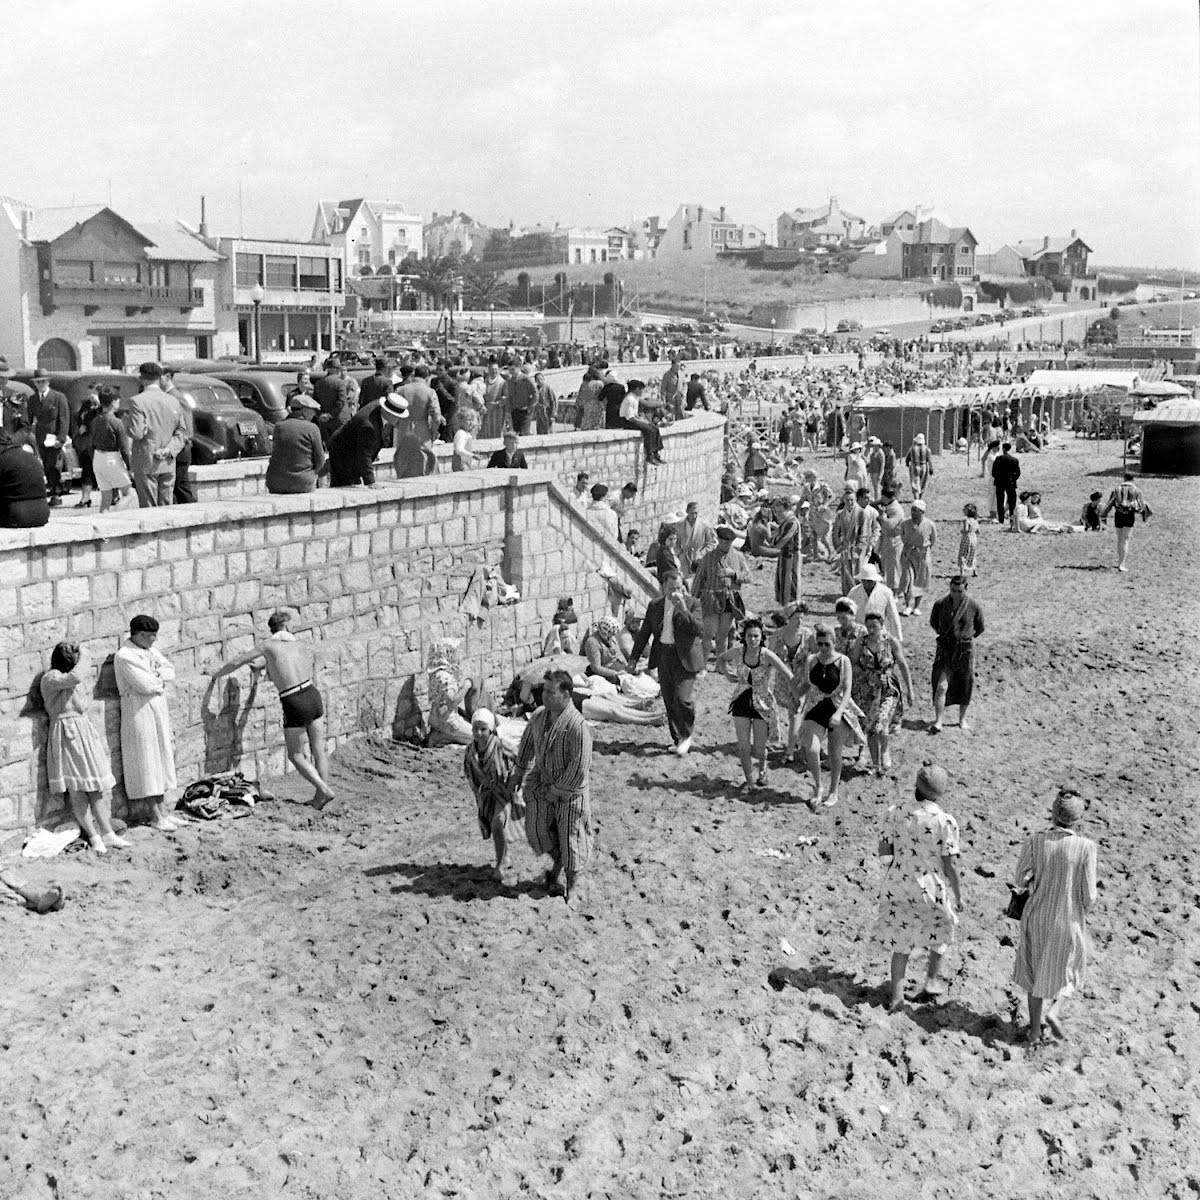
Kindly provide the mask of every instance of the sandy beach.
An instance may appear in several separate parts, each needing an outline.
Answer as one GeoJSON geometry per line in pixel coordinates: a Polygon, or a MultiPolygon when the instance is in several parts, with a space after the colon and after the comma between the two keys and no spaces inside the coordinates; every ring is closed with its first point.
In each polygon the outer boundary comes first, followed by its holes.
{"type": "MultiPolygon", "coordinates": [[[[597,726],[592,799],[600,836],[585,912],[576,915],[533,883],[541,866],[521,840],[518,885],[493,884],[456,749],[420,750],[372,736],[335,756],[336,805],[321,815],[288,800],[304,794],[294,776],[271,783],[279,798],[245,819],[192,825],[170,837],[135,827],[133,851],[23,863],[9,847],[3,867],[31,882],[61,881],[69,902],[48,918],[3,906],[0,964],[6,995],[0,1058],[6,1117],[0,1124],[0,1195],[7,1200],[136,1200],[225,1197],[834,1197],[1193,1197],[1200,1193],[1196,800],[1200,799],[1196,481],[1141,480],[1155,517],[1135,530],[1129,575],[1115,572],[1115,533],[1023,537],[984,525],[972,594],[984,608],[972,733],[927,734],[932,633],[923,619],[905,623],[919,699],[895,745],[892,778],[850,773],[837,808],[812,815],[801,801],[808,786],[792,768],[774,767],[769,790],[738,796],[728,681],[701,681],[696,748],[685,761],[663,753],[665,731],[597,726]],[[1099,899],[1089,922],[1094,954],[1088,986],[1065,1007],[1071,1040],[1030,1055],[1014,1038],[1018,996],[1009,986],[1015,925],[1000,916],[1021,840],[1045,823],[1055,788],[1071,782],[1092,802],[1081,831],[1099,841],[1099,899]],[[869,937],[882,868],[874,852],[885,807],[909,795],[916,768],[929,757],[947,768],[954,786],[943,804],[961,823],[964,912],[946,999],[889,1016],[882,1006],[888,954],[869,937]]],[[[1047,517],[1076,520],[1087,494],[1119,480],[1120,446],[1067,436],[1045,455],[1025,457],[1022,485],[1042,488],[1047,517]]],[[[938,530],[936,597],[952,570],[963,501],[987,502],[977,462],[942,455],[929,502],[938,530]]],[[[805,565],[805,588],[818,614],[830,614],[838,585],[830,567],[805,565]]],[[[770,566],[747,592],[752,608],[770,599],[770,566]]]]}

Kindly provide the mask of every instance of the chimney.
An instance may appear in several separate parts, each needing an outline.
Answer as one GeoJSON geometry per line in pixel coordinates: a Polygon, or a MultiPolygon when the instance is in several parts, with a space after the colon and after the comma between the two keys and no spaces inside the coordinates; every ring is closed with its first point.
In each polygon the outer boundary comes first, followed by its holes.
{"type": "Polygon", "coordinates": [[[1070,236],[1072,240],[1076,239],[1078,235],[1077,236],[1077,231],[1075,228],[1071,228],[1070,232],[1070,236]]]}
{"type": "Polygon", "coordinates": [[[206,218],[206,197],[202,195],[200,199],[200,221],[198,230],[200,237],[207,237],[208,232],[206,218]]]}
{"type": "Polygon", "coordinates": [[[697,212],[696,221],[702,221],[704,216],[704,209],[702,205],[697,205],[697,212]]]}
{"type": "Polygon", "coordinates": [[[1050,240],[1048,235],[1044,235],[1043,240],[1043,250],[1048,250],[1050,240]]]}
{"type": "Polygon", "coordinates": [[[719,215],[718,217],[719,221],[724,222],[726,219],[726,207],[723,205],[721,205],[719,211],[719,215]]]}
{"type": "Polygon", "coordinates": [[[28,241],[28,235],[30,211],[24,208],[21,211],[21,236],[23,241],[28,241]]]}

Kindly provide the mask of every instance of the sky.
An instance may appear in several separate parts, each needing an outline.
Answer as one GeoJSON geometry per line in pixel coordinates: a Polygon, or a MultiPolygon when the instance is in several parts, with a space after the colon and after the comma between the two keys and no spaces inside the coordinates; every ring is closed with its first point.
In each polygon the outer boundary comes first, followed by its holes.
{"type": "Polygon", "coordinates": [[[551,222],[606,226],[657,213],[665,222],[682,201],[718,207],[773,234],[780,212],[837,197],[844,208],[871,221],[920,202],[972,230],[983,246],[1078,229],[1101,264],[1200,267],[1200,35],[1196,0],[931,0],[841,0],[835,5],[804,0],[441,0],[205,0],[5,0],[7,81],[0,123],[0,193],[43,206],[109,201],[133,217],[197,219],[204,194],[212,233],[308,238],[318,198],[395,199],[425,216],[458,208],[490,224],[551,222]]]}

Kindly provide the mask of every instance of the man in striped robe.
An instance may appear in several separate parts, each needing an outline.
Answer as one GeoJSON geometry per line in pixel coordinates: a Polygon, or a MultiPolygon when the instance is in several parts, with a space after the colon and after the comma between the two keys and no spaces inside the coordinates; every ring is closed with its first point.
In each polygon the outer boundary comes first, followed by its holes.
{"type": "Polygon", "coordinates": [[[543,706],[537,709],[529,721],[518,748],[514,787],[522,786],[526,805],[525,824],[527,839],[535,854],[549,855],[553,863],[545,878],[547,888],[553,893],[562,887],[568,906],[578,902],[578,879],[591,857],[592,841],[589,780],[592,749],[591,733],[572,701],[572,677],[563,670],[547,672],[543,685],[543,706]]]}

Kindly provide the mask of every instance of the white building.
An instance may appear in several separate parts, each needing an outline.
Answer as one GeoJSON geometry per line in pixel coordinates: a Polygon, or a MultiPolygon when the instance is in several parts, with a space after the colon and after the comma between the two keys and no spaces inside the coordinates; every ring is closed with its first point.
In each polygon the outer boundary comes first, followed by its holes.
{"type": "Polygon", "coordinates": [[[343,261],[337,248],[320,243],[229,237],[214,239],[223,259],[217,278],[217,356],[255,355],[255,286],[263,288],[257,314],[261,329],[261,352],[263,359],[275,361],[306,358],[312,353],[332,350],[340,317],[345,304],[345,275],[343,261]]]}
{"type": "Polygon", "coordinates": [[[14,200],[0,200],[0,350],[14,367],[72,370],[99,367],[126,368],[148,359],[210,357],[217,328],[216,279],[221,255],[181,222],[131,219],[98,205],[40,210],[14,200]]]}
{"type": "Polygon", "coordinates": [[[363,268],[369,267],[372,274],[385,264],[395,268],[409,253],[424,256],[423,219],[421,215],[410,213],[400,202],[360,199],[318,202],[311,241],[337,248],[341,253],[346,275],[366,274],[363,268]]]}
{"type": "Polygon", "coordinates": [[[658,247],[656,257],[688,257],[702,261],[712,261],[721,251],[756,249],[765,245],[765,232],[755,226],[736,222],[728,218],[725,207],[713,208],[695,204],[682,204],[668,222],[658,247]]]}

